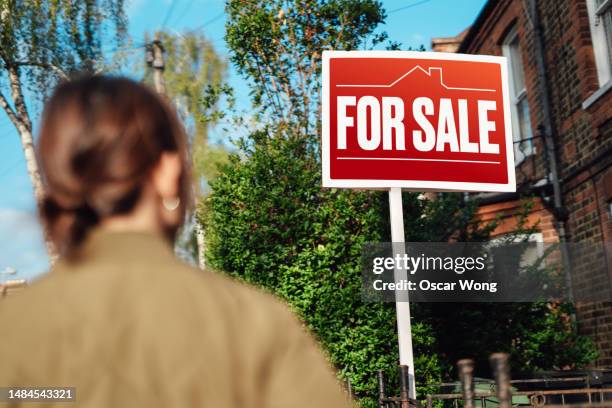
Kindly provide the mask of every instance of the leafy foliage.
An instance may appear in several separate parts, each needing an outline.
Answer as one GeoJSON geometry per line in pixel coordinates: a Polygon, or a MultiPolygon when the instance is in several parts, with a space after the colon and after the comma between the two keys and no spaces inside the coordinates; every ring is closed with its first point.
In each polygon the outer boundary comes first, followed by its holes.
{"type": "Polygon", "coordinates": [[[506,352],[510,354],[514,373],[533,373],[541,370],[582,368],[592,362],[598,356],[590,340],[577,334],[576,326],[571,317],[573,310],[572,304],[537,302],[535,303],[496,303],[492,304],[480,303],[446,304],[442,303],[423,305],[418,305],[416,313],[424,317],[436,333],[437,345],[441,359],[449,365],[444,371],[449,373],[454,370],[453,363],[459,359],[469,357],[475,360],[477,377],[490,377],[488,357],[493,352],[506,352]]]}
{"type": "Polygon", "coordinates": [[[94,72],[104,64],[104,56],[102,45],[122,44],[126,34],[126,23],[123,0],[52,1],[12,0],[0,0],[0,69],[16,69],[41,95],[45,95],[47,90],[58,78],[67,77],[74,71],[85,71],[94,72]]]}
{"type": "Polygon", "coordinates": [[[271,116],[272,120],[296,126],[304,136],[311,135],[314,116],[317,114],[319,93],[319,71],[322,51],[328,49],[356,49],[367,35],[372,34],[377,26],[384,21],[385,14],[380,2],[376,0],[328,0],[324,1],[306,0],[302,1],[270,0],[250,0],[246,1],[229,1],[227,5],[228,23],[226,27],[226,42],[232,51],[231,60],[239,72],[252,81],[251,93],[255,105],[271,116]]]}

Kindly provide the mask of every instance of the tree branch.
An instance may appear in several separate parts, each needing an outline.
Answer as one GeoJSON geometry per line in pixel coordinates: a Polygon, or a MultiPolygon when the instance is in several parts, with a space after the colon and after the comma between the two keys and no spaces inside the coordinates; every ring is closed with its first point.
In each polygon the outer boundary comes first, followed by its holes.
{"type": "Polygon", "coordinates": [[[44,68],[49,69],[53,71],[60,77],[65,80],[69,79],[69,75],[66,72],[56,65],[49,63],[42,63],[34,61],[22,61],[20,62],[15,62],[14,65],[17,66],[27,66],[44,68]]]}
{"type": "Polygon", "coordinates": [[[19,75],[18,67],[14,65],[9,65],[7,68],[9,78],[12,100],[13,98],[15,112],[21,123],[25,125],[28,131],[31,132],[32,126],[30,118],[28,113],[27,108],[21,87],[21,83],[19,75]]]}
{"type": "Polygon", "coordinates": [[[0,92],[0,107],[4,110],[11,121],[16,128],[18,129],[24,125],[17,116],[15,112],[4,95],[0,92]]]}

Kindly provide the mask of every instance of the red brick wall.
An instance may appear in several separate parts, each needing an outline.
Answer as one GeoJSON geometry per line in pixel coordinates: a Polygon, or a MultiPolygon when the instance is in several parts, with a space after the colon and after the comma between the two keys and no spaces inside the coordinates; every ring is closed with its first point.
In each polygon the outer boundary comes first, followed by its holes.
{"type": "MultiPolygon", "coordinates": [[[[569,242],[588,242],[603,246],[612,239],[612,222],[608,208],[612,193],[612,91],[607,92],[589,107],[583,109],[583,102],[599,88],[586,4],[584,0],[538,0],[538,5],[544,37],[548,87],[564,197],[564,204],[568,212],[567,230],[569,242]]],[[[543,123],[542,96],[539,89],[535,52],[535,36],[526,8],[528,3],[521,0],[500,0],[488,13],[480,24],[476,24],[463,45],[467,53],[502,55],[501,45],[507,32],[516,24],[520,40],[533,133],[537,135],[537,125],[543,123]]],[[[591,336],[600,350],[599,366],[612,366],[612,303],[579,303],[577,315],[582,332],[591,336]]],[[[612,259],[608,251],[597,256],[604,272],[597,275],[589,268],[574,268],[572,278],[577,287],[589,282],[611,290],[612,274],[610,270],[612,259]]],[[[540,217],[545,238],[554,240],[557,236],[552,214],[543,207],[534,211],[533,217],[540,217]]],[[[508,211],[500,204],[481,208],[480,214],[485,218],[498,211],[508,211]]],[[[537,173],[546,172],[546,162],[542,157],[542,144],[536,143],[538,158],[537,173]]],[[[500,233],[513,223],[508,218],[500,227],[500,233]]],[[[517,179],[530,172],[519,169],[517,179]]]]}
{"type": "MultiPolygon", "coordinates": [[[[479,219],[484,223],[497,220],[497,226],[491,235],[495,237],[510,233],[516,230],[519,220],[518,215],[521,211],[524,204],[523,200],[513,200],[480,206],[477,214],[479,219]]],[[[526,228],[536,226],[538,231],[542,233],[543,241],[547,243],[553,243],[558,242],[558,235],[554,226],[554,218],[551,212],[545,207],[540,199],[536,198],[532,209],[527,218],[526,228]]]]}

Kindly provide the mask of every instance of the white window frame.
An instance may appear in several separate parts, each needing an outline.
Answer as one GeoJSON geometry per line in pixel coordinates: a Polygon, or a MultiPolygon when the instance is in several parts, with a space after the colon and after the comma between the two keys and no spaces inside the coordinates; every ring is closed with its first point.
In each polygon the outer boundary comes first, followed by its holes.
{"type": "Polygon", "coordinates": [[[597,71],[600,88],[601,88],[607,85],[611,82],[612,70],[610,63],[610,57],[608,54],[608,46],[604,24],[600,16],[602,12],[612,6],[612,0],[605,0],[598,8],[595,1],[596,0],[586,0],[586,2],[589,18],[590,28],[597,71]]]}
{"type": "MultiPolygon", "coordinates": [[[[511,88],[510,97],[512,118],[512,129],[514,137],[513,144],[515,155],[515,164],[517,166],[530,156],[536,153],[535,146],[532,139],[523,141],[528,144],[529,148],[521,152],[519,142],[522,138],[521,131],[520,116],[518,108],[518,104],[522,99],[526,97],[526,83],[522,90],[517,95],[514,88],[515,84],[514,73],[512,62],[511,43],[518,38],[518,31],[516,25],[506,35],[502,44],[502,52],[508,61],[508,68],[509,84],[511,88]]],[[[533,139],[533,128],[531,136],[533,139]]],[[[519,46],[520,49],[520,41],[519,46]]]]}
{"type": "MultiPolygon", "coordinates": [[[[545,251],[545,245],[542,232],[535,232],[530,234],[526,241],[530,243],[534,243],[538,245],[536,245],[536,249],[538,258],[544,257],[545,251]]],[[[516,242],[524,242],[521,238],[525,239],[524,235],[523,237],[517,237],[516,242]]],[[[546,262],[544,259],[544,265],[546,262]]]]}
{"type": "MultiPolygon", "coordinates": [[[[544,257],[545,251],[545,245],[549,243],[544,242],[543,236],[543,232],[535,232],[528,235],[524,234],[519,234],[512,239],[509,243],[535,243],[536,254],[538,258],[544,257]]],[[[489,239],[488,243],[493,247],[496,245],[502,244],[505,240],[505,236],[512,235],[512,233],[506,233],[489,239]]],[[[546,259],[542,262],[546,265],[546,259]]]]}

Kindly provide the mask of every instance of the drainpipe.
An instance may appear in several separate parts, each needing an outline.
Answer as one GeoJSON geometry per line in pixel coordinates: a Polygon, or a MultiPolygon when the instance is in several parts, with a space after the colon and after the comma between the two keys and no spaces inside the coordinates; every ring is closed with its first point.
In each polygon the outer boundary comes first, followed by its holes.
{"type": "Polygon", "coordinates": [[[536,0],[529,0],[530,16],[533,28],[535,39],[535,56],[537,68],[538,86],[541,97],[541,105],[543,117],[543,122],[540,126],[550,166],[550,177],[553,188],[553,202],[554,208],[553,212],[556,220],[556,227],[559,237],[562,261],[565,272],[566,285],[568,289],[569,299],[572,303],[574,299],[570,273],[570,259],[568,249],[566,245],[567,241],[566,224],[568,217],[567,211],[563,204],[563,198],[560,180],[558,170],[558,160],[557,149],[555,141],[555,129],[552,122],[551,106],[546,71],[546,64],[544,50],[544,40],[540,18],[536,0]]]}

